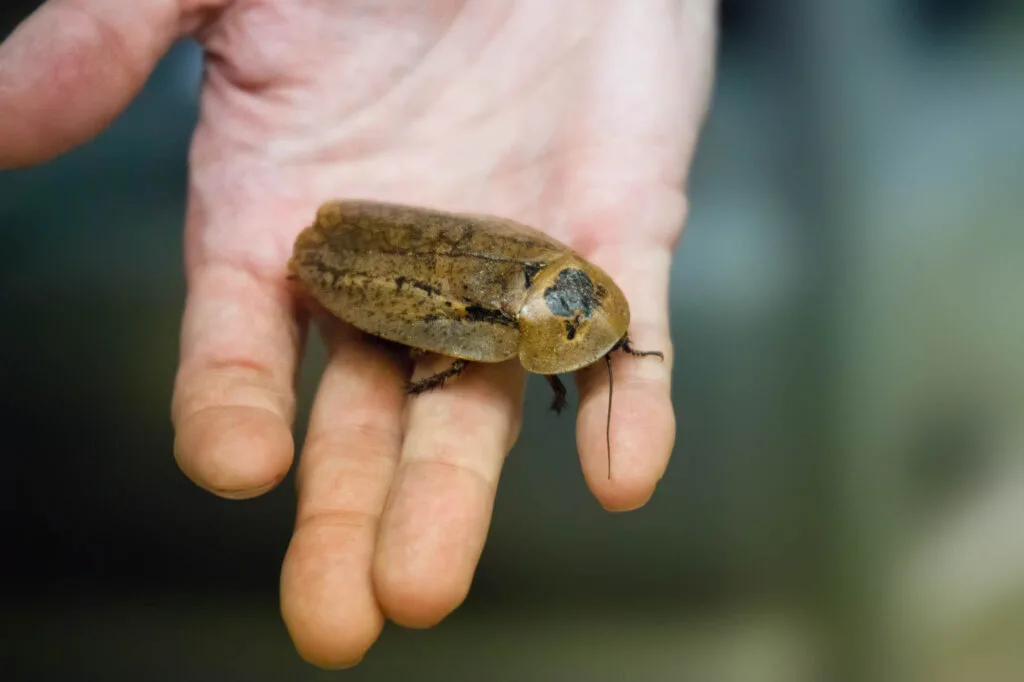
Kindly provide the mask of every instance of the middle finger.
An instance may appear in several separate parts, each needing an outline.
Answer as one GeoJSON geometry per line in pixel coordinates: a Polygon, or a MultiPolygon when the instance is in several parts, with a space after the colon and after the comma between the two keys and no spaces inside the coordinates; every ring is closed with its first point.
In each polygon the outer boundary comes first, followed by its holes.
{"type": "MultiPolygon", "coordinates": [[[[378,598],[386,614],[394,621],[410,627],[426,627],[437,623],[461,603],[467,593],[487,535],[501,465],[516,439],[520,427],[525,376],[517,361],[496,364],[469,364],[461,375],[426,393],[410,396],[407,406],[408,425],[402,447],[401,459],[382,519],[374,561],[374,581],[378,598]]],[[[451,359],[432,356],[418,366],[414,378],[419,379],[451,366],[451,359]]]]}
{"type": "Polygon", "coordinates": [[[401,418],[405,400],[402,367],[381,346],[366,342],[357,331],[334,320],[323,320],[323,330],[331,356],[318,389],[297,474],[299,503],[294,534],[286,555],[281,578],[282,612],[297,647],[306,659],[329,668],[358,661],[380,633],[384,618],[373,591],[371,566],[379,520],[396,466],[402,439],[401,418]]]}

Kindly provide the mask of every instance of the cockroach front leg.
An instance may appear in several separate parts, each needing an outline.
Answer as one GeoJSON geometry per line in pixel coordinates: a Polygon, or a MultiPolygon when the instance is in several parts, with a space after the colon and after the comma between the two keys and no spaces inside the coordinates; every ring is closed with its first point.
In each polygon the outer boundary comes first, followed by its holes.
{"type": "Polygon", "coordinates": [[[553,402],[550,407],[556,414],[560,414],[567,404],[566,396],[568,391],[565,386],[560,380],[557,375],[545,375],[546,378],[554,394],[553,402]]]}
{"type": "Polygon", "coordinates": [[[627,334],[619,343],[617,347],[626,353],[636,357],[655,356],[662,360],[664,359],[664,354],[659,351],[642,351],[635,349],[631,344],[631,342],[627,334]]]}
{"type": "Polygon", "coordinates": [[[442,371],[415,382],[410,382],[407,386],[407,392],[410,394],[418,394],[427,391],[444,384],[447,380],[460,374],[468,364],[468,361],[461,359],[456,359],[448,369],[442,371]]]}

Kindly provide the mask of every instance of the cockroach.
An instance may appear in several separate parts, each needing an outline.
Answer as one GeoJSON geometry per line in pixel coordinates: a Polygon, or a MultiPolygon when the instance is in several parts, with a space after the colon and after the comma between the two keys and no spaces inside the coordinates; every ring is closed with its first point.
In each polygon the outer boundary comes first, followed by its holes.
{"type": "Polygon", "coordinates": [[[630,313],[625,296],[609,275],[564,244],[538,230],[512,220],[489,215],[446,212],[429,208],[362,200],[334,200],[319,206],[314,223],[298,233],[288,265],[289,279],[298,280],[309,295],[328,312],[364,332],[407,347],[453,358],[449,368],[406,386],[411,395],[438,387],[462,372],[470,362],[499,363],[516,357],[526,371],[545,376],[555,395],[551,407],[558,414],[566,405],[566,388],[556,375],[573,372],[605,358],[609,379],[609,401],[606,431],[609,479],[611,475],[610,431],[612,388],[611,352],[619,350],[631,355],[664,357],[661,352],[635,350],[628,336],[630,313]]]}

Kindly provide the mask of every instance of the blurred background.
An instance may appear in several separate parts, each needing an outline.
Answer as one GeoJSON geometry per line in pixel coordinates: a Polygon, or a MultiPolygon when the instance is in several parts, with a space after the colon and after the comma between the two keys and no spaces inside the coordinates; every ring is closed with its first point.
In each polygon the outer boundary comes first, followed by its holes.
{"type": "MultiPolygon", "coordinates": [[[[297,658],[278,615],[277,581],[295,510],[291,480],[256,501],[226,502],[195,488],[173,464],[169,406],[182,304],[181,243],[187,148],[195,114],[202,55],[191,42],[173,49],[131,108],[99,139],[41,168],[0,174],[0,415],[5,467],[0,477],[0,679],[291,679],[597,680],[1019,682],[1024,675],[1024,5],[1007,0],[728,0],[722,3],[718,77],[691,184],[692,213],[678,252],[672,283],[678,446],[666,478],[648,506],[632,514],[605,514],[583,485],[570,422],[548,414],[544,381],[530,384],[524,433],[507,465],[480,571],[466,604],[436,629],[411,632],[390,626],[359,668],[341,673],[322,673],[297,658]]],[[[303,379],[302,423],[323,355],[313,344],[303,379]]],[[[5,36],[37,3],[7,0],[0,12],[5,36]]]]}

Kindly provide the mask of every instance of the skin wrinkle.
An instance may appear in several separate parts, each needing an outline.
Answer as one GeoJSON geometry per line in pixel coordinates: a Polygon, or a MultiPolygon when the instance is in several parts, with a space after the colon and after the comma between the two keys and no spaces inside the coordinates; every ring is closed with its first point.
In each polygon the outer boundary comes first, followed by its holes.
{"type": "Polygon", "coordinates": [[[393,477],[403,436],[399,421],[387,406],[405,402],[396,387],[390,386],[388,381],[396,378],[391,358],[385,349],[371,347],[345,352],[360,335],[334,319],[325,319],[320,327],[320,333],[329,350],[329,364],[319,387],[296,478],[299,501],[297,528],[322,522],[316,518],[322,514],[329,515],[347,509],[372,517],[375,530],[386,496],[386,489],[379,484],[393,477]],[[355,381],[371,387],[369,395],[361,396],[351,389],[355,381]],[[335,428],[335,420],[328,415],[336,410],[347,417],[342,428],[335,428]]]}
{"type": "MultiPolygon", "coordinates": [[[[258,361],[252,360],[244,356],[226,356],[221,358],[216,358],[206,363],[206,369],[214,374],[230,377],[247,378],[251,376],[271,377],[273,373],[269,365],[258,361]]],[[[268,381],[259,387],[274,392],[276,388],[268,381]]]]}
{"type": "Polygon", "coordinates": [[[307,436],[303,451],[317,450],[332,451],[351,450],[350,444],[354,442],[374,444],[369,454],[348,454],[344,471],[362,474],[391,470],[398,459],[397,450],[392,447],[401,443],[401,431],[384,422],[391,420],[378,419],[376,414],[364,416],[356,415],[352,421],[346,423],[344,434],[330,431],[318,431],[307,436]]]}
{"type": "Polygon", "coordinates": [[[303,455],[296,481],[300,493],[300,513],[310,508],[317,509],[337,506],[329,501],[341,495],[350,506],[354,497],[346,492],[350,489],[359,491],[355,497],[364,500],[358,507],[364,513],[379,513],[385,495],[375,492],[374,481],[391,479],[396,468],[403,435],[394,417],[386,419],[392,424],[386,424],[378,416],[376,424],[373,418],[366,418],[345,426],[343,431],[332,430],[319,420],[312,424],[303,447],[303,455]],[[306,458],[327,463],[318,467],[315,477],[305,462],[306,458]],[[344,453],[344,457],[332,457],[331,453],[344,453]]]}
{"type": "MultiPolygon", "coordinates": [[[[227,382],[203,381],[200,388],[182,389],[179,397],[172,408],[172,421],[180,426],[187,421],[194,420],[211,410],[218,410],[227,407],[262,409],[289,424],[293,422],[296,409],[296,403],[292,393],[280,391],[269,385],[251,381],[253,375],[243,375],[239,373],[231,373],[227,382]]],[[[178,383],[183,386],[194,384],[186,374],[178,383]]],[[[204,369],[197,374],[210,375],[204,369]]]]}
{"type": "Polygon", "coordinates": [[[377,592],[386,610],[400,624],[432,624],[464,599],[471,580],[471,569],[478,559],[484,543],[482,534],[493,510],[494,489],[488,485],[485,476],[482,487],[479,472],[450,464],[424,460],[402,468],[397,477],[385,513],[374,569],[377,592]],[[425,618],[409,611],[432,611],[436,614],[425,618]],[[425,589],[424,580],[437,583],[433,589],[425,589]],[[440,494],[424,495],[430,488],[440,494]]]}
{"type": "MultiPolygon", "coordinates": [[[[487,442],[493,434],[493,424],[500,423],[509,416],[506,396],[474,377],[473,382],[473,394],[479,394],[476,400],[467,404],[455,398],[431,401],[417,408],[416,417],[421,421],[436,424],[460,424],[460,430],[439,430],[432,434],[433,441],[429,452],[415,452],[416,457],[426,459],[447,457],[450,452],[458,452],[465,443],[470,441],[487,442]]],[[[513,418],[505,432],[505,438],[495,439],[503,445],[516,438],[518,420],[513,418]]],[[[457,379],[445,387],[437,390],[447,390],[456,394],[457,379]]],[[[517,415],[522,410],[516,409],[511,416],[517,415]]],[[[522,385],[522,378],[517,381],[522,385]]]]}
{"type": "MultiPolygon", "coordinates": [[[[450,38],[457,28],[461,28],[465,13],[454,13],[451,21],[447,22],[438,36],[423,53],[421,57],[413,67],[404,71],[392,87],[382,92],[380,96],[355,112],[353,123],[357,125],[360,119],[373,120],[378,109],[387,107],[391,101],[396,99],[400,100],[406,89],[416,89],[411,85],[417,76],[430,69],[439,58],[445,55],[437,54],[447,46],[450,38]]],[[[491,34],[483,33],[477,39],[486,46],[491,34]]],[[[446,90],[442,89],[438,94],[431,96],[436,100],[441,100],[446,90]]],[[[450,87],[454,87],[458,79],[453,79],[450,87]]],[[[499,21],[495,31],[500,29],[501,22],[499,21]]],[[[419,110],[429,110],[429,107],[423,107],[419,110]]]]}
{"type": "MultiPolygon", "coordinates": [[[[180,429],[189,424],[196,424],[211,410],[224,409],[220,406],[246,407],[265,410],[289,425],[293,423],[296,410],[294,387],[297,369],[275,376],[270,364],[252,359],[244,365],[230,360],[239,357],[237,348],[219,348],[208,343],[202,356],[196,355],[191,327],[187,326],[182,329],[182,358],[191,355],[193,362],[180,366],[175,382],[175,391],[172,403],[172,422],[180,429]]],[[[259,276],[252,271],[227,268],[228,275],[243,275],[242,282],[234,281],[233,288],[255,286],[261,290],[259,276]]],[[[298,324],[292,324],[290,328],[292,342],[297,345],[306,334],[298,324]]],[[[287,291],[277,291],[278,299],[290,301],[287,291]]],[[[202,270],[195,270],[192,277],[199,277],[202,270]]],[[[207,277],[214,278],[215,272],[207,272],[207,277]]]]}
{"type": "Polygon", "coordinates": [[[495,83],[504,75],[488,72],[485,68],[494,53],[501,59],[501,50],[507,50],[505,33],[514,35],[513,14],[514,3],[507,3],[509,11],[495,27],[487,40],[482,41],[482,48],[466,63],[452,64],[448,67],[459,67],[457,78],[450,79],[431,108],[426,110],[420,119],[425,129],[423,134],[429,139],[439,127],[460,130],[492,120],[505,111],[515,112],[518,117],[520,109],[529,109],[519,103],[530,102],[535,95],[550,88],[560,95],[559,100],[564,101],[570,98],[569,90],[559,85],[579,66],[573,58],[581,58],[584,53],[585,32],[578,22],[566,20],[566,24],[578,32],[578,37],[566,40],[564,27],[560,27],[558,37],[568,43],[564,48],[540,35],[534,35],[537,51],[520,55],[520,69],[514,82],[510,85],[495,83]],[[450,93],[468,85],[475,96],[460,99],[450,93]],[[481,86],[486,88],[486,96],[482,97],[476,92],[481,86]],[[543,50],[554,49],[555,53],[548,56],[543,50]],[[466,113],[466,104],[474,107],[473,111],[466,113]],[[458,115],[454,117],[449,114],[453,109],[458,115]],[[486,66],[481,74],[481,64],[486,66]]]}
{"type": "MultiPolygon", "coordinates": [[[[217,242],[207,242],[204,249],[199,249],[194,259],[190,280],[217,269],[227,269],[250,278],[255,286],[283,301],[288,301],[290,306],[292,302],[292,292],[284,277],[286,270],[284,263],[287,259],[286,255],[283,260],[272,256],[268,253],[264,258],[246,257],[246,253],[237,251],[224,253],[217,242]]],[[[279,250],[276,246],[272,246],[267,249],[274,252],[279,250]]]]}
{"type": "MultiPolygon", "coordinates": [[[[403,454],[401,467],[410,462],[435,462],[467,469],[494,483],[497,478],[493,479],[477,466],[478,459],[473,452],[466,452],[466,443],[475,442],[503,448],[517,430],[503,428],[500,437],[495,437],[492,426],[504,422],[502,410],[495,409],[492,418],[479,422],[484,426],[443,436],[443,430],[430,434],[428,440],[414,441],[415,447],[409,447],[403,454]]],[[[419,414],[420,421],[436,424],[452,424],[453,420],[451,415],[447,414],[440,418],[426,416],[419,414]]]]}
{"type": "Polygon", "coordinates": [[[261,429],[258,417],[271,414],[258,408],[215,406],[195,414],[187,421],[188,429],[176,424],[174,456],[183,472],[205,489],[227,499],[242,499],[259,495],[277,486],[284,477],[288,469],[281,467],[280,454],[286,454],[287,462],[291,460],[291,441],[281,439],[281,429],[274,433],[267,432],[265,419],[261,429]],[[275,454],[268,448],[258,458],[248,460],[241,466],[229,456],[232,444],[236,450],[241,443],[248,454],[255,442],[254,434],[279,447],[275,454]],[[205,458],[196,458],[195,453],[199,447],[206,447],[205,458]]]}
{"type": "MultiPolygon", "coordinates": [[[[214,68],[210,73],[212,95],[230,96],[236,92],[248,101],[234,103],[234,110],[244,110],[268,100],[295,110],[308,112],[305,125],[293,130],[287,147],[294,149],[286,154],[276,153],[278,161],[301,162],[301,157],[318,154],[325,158],[344,156],[341,152],[349,148],[352,140],[361,140],[365,145],[367,124],[373,129],[389,129],[389,119],[411,110],[421,111],[425,108],[408,101],[407,84],[414,83],[419,72],[429,68],[433,51],[442,46],[453,25],[453,21],[445,22],[433,39],[427,41],[405,60],[406,65],[395,72],[379,75],[372,82],[389,84],[377,93],[371,93],[366,101],[353,100],[347,108],[333,109],[327,114],[317,101],[303,102],[301,96],[303,90],[329,91],[345,74],[331,71],[331,84],[322,82],[323,78],[308,75],[292,82],[268,75],[258,76],[238,74],[237,66],[220,55],[228,52],[230,47],[244,40],[236,35],[237,27],[231,23],[236,20],[230,15],[221,18],[221,31],[211,31],[206,38],[207,51],[214,57],[214,68]],[[324,138],[333,134],[339,142],[324,138]],[[253,100],[253,94],[259,94],[259,99],[253,100]]],[[[362,19],[351,17],[348,24],[357,27],[345,30],[348,35],[373,35],[374,27],[358,29],[358,22],[382,22],[382,18],[362,19]]],[[[218,136],[244,146],[252,136],[230,128],[218,131],[218,136]]],[[[322,21],[310,20],[308,32],[302,32],[301,39],[316,41],[324,25],[322,21]]],[[[301,68],[290,70],[275,64],[284,74],[316,72],[319,60],[315,58],[301,68]]],[[[394,33],[400,27],[388,25],[389,43],[392,53],[396,52],[394,33]]],[[[325,36],[323,41],[333,46],[349,42],[336,36],[325,36]]],[[[269,112],[253,120],[272,118],[274,106],[269,112]]],[[[370,146],[365,153],[373,153],[375,148],[370,146]]]]}
{"type": "MultiPolygon", "coordinates": [[[[350,112],[331,111],[334,117],[330,126],[323,121],[319,106],[306,107],[312,117],[306,127],[308,132],[317,134],[303,141],[304,136],[300,131],[281,148],[290,150],[284,153],[276,152],[275,157],[278,161],[299,163],[323,161],[344,157],[347,163],[385,153],[388,149],[378,136],[368,134],[363,121],[373,130],[387,128],[389,118],[412,109],[418,112],[416,119],[404,124],[400,141],[390,138],[392,144],[400,143],[403,148],[432,142],[439,137],[438,127],[462,131],[475,120],[486,120],[488,113],[506,106],[501,99],[495,104],[472,115],[468,120],[448,115],[432,116],[431,112],[444,110],[443,93],[435,97],[436,101],[430,106],[407,101],[409,96],[402,88],[402,83],[412,79],[415,73],[408,73],[400,82],[372,102],[358,105],[350,112]],[[421,126],[424,131],[418,141],[416,132],[421,126]],[[339,142],[324,137],[329,134],[333,135],[339,142]],[[352,147],[353,142],[361,146],[357,148],[352,147]]],[[[543,80],[536,84],[532,79],[519,76],[519,85],[503,98],[522,97],[535,90],[543,89],[546,82],[561,78],[560,70],[547,68],[541,75],[543,80]]],[[[446,56],[444,45],[447,32],[438,37],[417,68],[429,71],[434,52],[439,52],[438,58],[443,60],[446,56]]],[[[219,85],[234,86],[229,75],[213,71],[211,75],[213,90],[219,90],[219,85]],[[228,83],[220,84],[221,75],[228,78],[228,83]]],[[[251,136],[227,130],[224,137],[233,136],[239,144],[246,144],[251,136]]],[[[461,87],[463,81],[473,76],[461,75],[449,83],[446,91],[461,87]]],[[[578,42],[565,49],[566,54],[581,51],[578,42]]],[[[487,55],[475,55],[475,64],[487,55]]],[[[485,49],[499,49],[485,44],[485,49]]],[[[250,106],[238,103],[243,110],[250,106]]]]}
{"type": "MultiPolygon", "coordinates": [[[[471,439],[468,434],[461,442],[442,441],[431,444],[427,447],[413,448],[408,449],[408,454],[404,454],[399,467],[401,472],[406,472],[411,464],[433,464],[469,472],[487,483],[489,489],[496,487],[501,471],[497,471],[492,475],[478,465],[479,459],[476,455],[476,451],[468,452],[461,448],[471,439]]],[[[516,441],[519,428],[510,428],[505,431],[504,437],[496,440],[503,446],[504,453],[502,459],[506,458],[512,445],[516,441]]],[[[476,439],[480,442],[486,442],[482,439],[476,439]]]]}
{"type": "MultiPolygon", "coordinates": [[[[286,327],[290,342],[296,346],[305,340],[306,330],[298,324],[298,314],[299,304],[292,295],[286,281],[279,275],[275,277],[269,274],[264,274],[256,267],[247,267],[231,263],[222,263],[215,266],[216,261],[212,261],[205,269],[197,265],[189,278],[189,287],[195,289],[215,284],[235,291],[258,292],[268,301],[279,304],[281,313],[285,313],[289,323],[286,327]],[[233,277],[238,275],[242,278],[233,277]]],[[[211,358],[214,367],[223,366],[224,362],[223,358],[211,358]]],[[[234,314],[243,314],[241,309],[231,309],[234,314]]],[[[226,309],[222,307],[220,311],[221,317],[225,317],[226,309]]],[[[264,366],[258,361],[250,361],[255,366],[264,366]]],[[[224,358],[231,357],[231,353],[224,353],[224,358]]],[[[269,368],[274,363],[266,363],[269,368]]]]}
{"type": "MultiPolygon", "coordinates": [[[[341,125],[325,126],[319,121],[313,122],[312,127],[319,135],[311,141],[311,148],[306,149],[306,157],[314,160],[321,159],[370,156],[384,152],[386,147],[372,131],[384,129],[390,130],[389,119],[393,116],[402,116],[409,111],[416,111],[418,117],[423,118],[430,109],[425,103],[415,100],[424,98],[423,94],[416,95],[416,91],[420,90],[415,81],[416,76],[424,77],[427,72],[435,71],[435,62],[447,58],[446,42],[457,28],[461,28],[459,14],[445,25],[442,31],[423,52],[419,60],[410,68],[405,70],[391,87],[383,91],[374,99],[353,108],[341,125]],[[376,143],[360,153],[351,148],[352,140],[365,140],[372,138],[376,143]],[[324,139],[325,132],[333,131],[333,138],[324,139]]],[[[416,146],[417,140],[409,138],[409,131],[415,128],[417,118],[404,123],[399,135],[389,134],[392,147],[408,148],[416,146]]],[[[439,136],[436,127],[425,139],[432,140],[439,136]]],[[[429,97],[436,102],[441,96],[431,91],[429,97]]],[[[475,38],[486,45],[487,34],[475,38]]],[[[452,79],[448,87],[455,87],[460,79],[452,79]]]]}
{"type": "Polygon", "coordinates": [[[300,503],[296,527],[300,529],[312,527],[321,528],[340,528],[361,531],[368,529],[374,529],[378,526],[381,514],[377,511],[371,512],[340,508],[334,509],[318,509],[314,511],[307,511],[300,503]]]}
{"type": "Polygon", "coordinates": [[[454,461],[450,459],[432,458],[428,456],[412,459],[403,459],[399,469],[399,476],[408,476],[414,469],[421,468],[447,470],[469,474],[475,479],[484,485],[489,493],[495,494],[500,474],[492,476],[476,467],[464,462],[454,461]]]}

